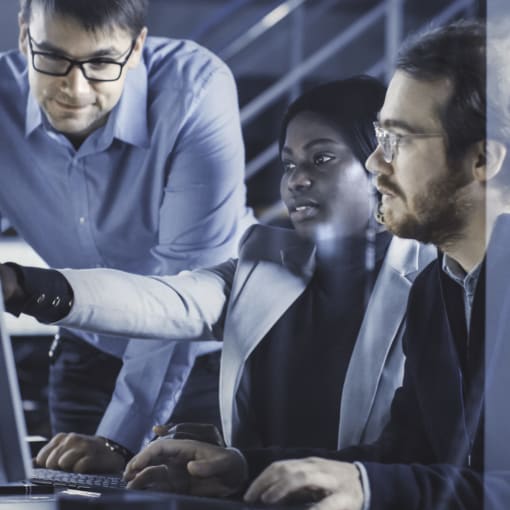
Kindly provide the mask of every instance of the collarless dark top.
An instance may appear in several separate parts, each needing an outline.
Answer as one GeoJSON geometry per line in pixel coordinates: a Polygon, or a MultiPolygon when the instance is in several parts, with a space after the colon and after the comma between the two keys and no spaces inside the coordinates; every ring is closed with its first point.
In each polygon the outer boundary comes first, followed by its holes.
{"type": "Polygon", "coordinates": [[[373,274],[368,274],[365,265],[366,239],[348,239],[329,256],[318,253],[316,270],[307,288],[278,321],[256,348],[249,359],[251,398],[250,421],[260,446],[336,448],[340,413],[340,403],[344,380],[354,345],[364,316],[366,288],[375,278],[382,265],[391,237],[389,233],[383,232],[376,235],[376,262],[373,274]]]}

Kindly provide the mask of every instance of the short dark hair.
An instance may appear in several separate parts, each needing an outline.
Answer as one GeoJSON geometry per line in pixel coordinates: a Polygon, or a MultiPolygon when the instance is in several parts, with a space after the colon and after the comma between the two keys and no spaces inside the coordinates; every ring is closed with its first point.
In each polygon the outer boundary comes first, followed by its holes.
{"type": "Polygon", "coordinates": [[[486,28],[483,23],[476,21],[458,21],[445,26],[431,29],[412,37],[405,42],[398,55],[396,68],[419,80],[432,81],[447,79],[452,83],[453,89],[452,94],[439,113],[440,119],[447,136],[447,156],[454,160],[462,157],[472,144],[486,139],[486,28]]]}
{"type": "Polygon", "coordinates": [[[317,114],[337,128],[343,139],[359,162],[364,166],[366,160],[373,151],[377,145],[373,125],[382,106],[384,100],[386,89],[384,85],[374,78],[363,75],[326,83],[318,86],[306,92],[290,104],[284,116],[281,126],[279,140],[279,149],[281,153],[285,141],[288,124],[297,115],[302,112],[309,112],[317,114]]]}
{"type": "Polygon", "coordinates": [[[93,32],[99,29],[118,27],[128,31],[134,39],[146,24],[148,5],[148,0],[20,0],[22,18],[27,23],[31,20],[32,7],[36,5],[41,6],[45,12],[71,17],[76,20],[88,31],[93,32]]]}

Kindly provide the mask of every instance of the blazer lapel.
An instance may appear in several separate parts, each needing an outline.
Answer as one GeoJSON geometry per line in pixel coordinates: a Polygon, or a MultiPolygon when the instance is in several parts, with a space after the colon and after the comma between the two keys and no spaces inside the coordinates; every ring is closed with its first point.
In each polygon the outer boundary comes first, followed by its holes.
{"type": "Polygon", "coordinates": [[[313,273],[315,266],[315,251],[312,246],[299,245],[282,250],[277,260],[261,260],[245,263],[240,259],[238,272],[231,295],[231,303],[226,317],[220,377],[220,402],[225,438],[229,444],[235,432],[232,427],[238,420],[235,398],[244,369],[244,365],[249,356],[271,328],[305,289],[313,273]],[[231,417],[231,421],[224,418],[231,417]]]}
{"type": "MultiPolygon", "coordinates": [[[[380,386],[384,368],[393,345],[401,330],[406,309],[409,290],[416,275],[434,256],[433,249],[426,247],[427,255],[418,253],[425,248],[414,241],[403,240],[395,237],[391,243],[372,292],[351,358],[345,380],[341,401],[338,446],[342,447],[363,442],[363,436],[380,386]]],[[[402,373],[399,371],[391,376],[395,378],[395,387],[400,386],[402,373]]],[[[400,351],[394,355],[403,357],[400,351]]],[[[387,396],[390,402],[392,395],[387,396]]]]}

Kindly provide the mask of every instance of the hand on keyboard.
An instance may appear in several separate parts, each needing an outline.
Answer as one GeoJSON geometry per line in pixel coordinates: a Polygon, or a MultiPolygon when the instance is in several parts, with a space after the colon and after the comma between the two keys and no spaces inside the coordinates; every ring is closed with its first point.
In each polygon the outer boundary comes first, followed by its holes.
{"type": "Polygon", "coordinates": [[[184,493],[199,496],[224,497],[229,496],[239,491],[243,486],[248,476],[246,462],[241,453],[236,450],[230,449],[207,443],[186,439],[177,439],[161,438],[151,443],[139,453],[127,464],[124,477],[128,482],[128,489],[166,491],[184,493]]]}
{"type": "Polygon", "coordinates": [[[41,449],[36,458],[36,465],[40,467],[60,470],[78,473],[112,473],[121,472],[125,465],[125,460],[123,456],[107,447],[103,438],[92,436],[73,433],[59,433],[53,437],[47,445],[41,449]]]}

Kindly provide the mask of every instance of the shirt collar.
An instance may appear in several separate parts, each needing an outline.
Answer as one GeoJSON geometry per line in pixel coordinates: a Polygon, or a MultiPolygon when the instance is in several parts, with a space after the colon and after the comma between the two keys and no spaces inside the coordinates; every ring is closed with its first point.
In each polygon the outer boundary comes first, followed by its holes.
{"type": "Polygon", "coordinates": [[[477,265],[467,274],[462,267],[453,259],[444,253],[442,261],[442,269],[449,277],[463,287],[465,291],[474,292],[474,289],[478,280],[482,264],[481,262],[477,265]]]}
{"type": "Polygon", "coordinates": [[[42,115],[41,110],[34,96],[29,91],[26,110],[25,123],[25,137],[27,137],[37,128],[42,124],[42,115]]]}
{"type": "MultiPolygon", "coordinates": [[[[112,111],[106,124],[102,129],[99,139],[104,143],[110,144],[114,137],[123,142],[143,148],[147,148],[149,144],[147,107],[148,87],[147,69],[141,61],[137,67],[128,71],[126,78],[123,92],[119,101],[112,111]]],[[[27,137],[40,126],[47,124],[50,129],[49,123],[45,123],[41,109],[33,94],[29,91],[27,103],[25,123],[25,136],[27,137]]]]}
{"type": "Polygon", "coordinates": [[[130,144],[143,148],[149,148],[148,121],[148,114],[147,110],[148,98],[148,81],[147,70],[142,60],[137,67],[129,70],[126,79],[123,93],[119,102],[114,109],[107,124],[113,127],[113,137],[130,144]]]}

